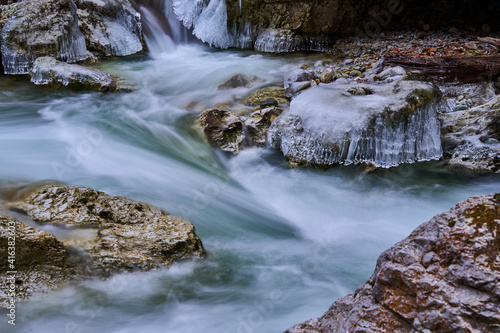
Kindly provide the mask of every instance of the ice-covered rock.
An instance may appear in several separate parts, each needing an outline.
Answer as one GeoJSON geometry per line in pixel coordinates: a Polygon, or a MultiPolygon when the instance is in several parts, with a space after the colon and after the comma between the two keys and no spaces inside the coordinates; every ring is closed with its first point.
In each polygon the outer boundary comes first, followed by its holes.
{"type": "Polygon", "coordinates": [[[79,26],[85,37],[89,50],[99,57],[108,56],[124,56],[134,54],[143,50],[143,45],[142,28],[140,20],[140,14],[133,8],[128,0],[108,0],[104,1],[96,0],[77,0],[78,12],[79,26]]]}
{"type": "Polygon", "coordinates": [[[465,171],[479,173],[500,173],[500,143],[497,142],[500,140],[500,98],[497,97],[486,104],[467,110],[445,113],[439,115],[442,125],[442,137],[445,161],[448,166],[465,171]]]}
{"type": "Polygon", "coordinates": [[[52,88],[56,88],[67,87],[72,89],[100,91],[104,92],[117,90],[120,89],[119,82],[119,78],[113,75],[91,68],[78,65],[61,62],[51,57],[41,57],[35,61],[29,74],[31,82],[35,84],[52,88]]]}
{"type": "Polygon", "coordinates": [[[371,85],[352,83],[332,83],[310,88],[292,100],[290,107],[275,120],[271,126],[268,137],[271,148],[281,150],[291,165],[324,165],[369,163],[379,167],[389,167],[404,163],[440,159],[442,154],[439,126],[437,118],[437,103],[440,97],[440,90],[433,83],[400,80],[387,84],[377,84],[371,85]],[[357,88],[361,88],[366,94],[356,94],[357,88]]]}
{"type": "Polygon", "coordinates": [[[402,333],[425,332],[480,332],[489,333],[500,332],[500,193],[470,198],[458,204],[448,212],[436,216],[413,231],[410,236],[395,245],[380,255],[374,272],[368,281],[357,289],[355,293],[341,298],[334,302],[325,314],[319,318],[312,319],[291,328],[285,333],[397,332],[402,333]]]}
{"type": "Polygon", "coordinates": [[[2,59],[5,74],[27,74],[36,58],[44,56],[51,56],[63,61],[74,62],[87,58],[85,40],[84,36],[78,27],[77,8],[73,0],[33,0],[18,6],[2,29],[0,36],[2,59]]]}

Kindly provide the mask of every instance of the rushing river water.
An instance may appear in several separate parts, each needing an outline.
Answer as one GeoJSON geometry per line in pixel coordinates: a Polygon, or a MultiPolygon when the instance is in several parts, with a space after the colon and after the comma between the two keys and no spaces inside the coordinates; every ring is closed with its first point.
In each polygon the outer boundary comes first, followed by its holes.
{"type": "Polygon", "coordinates": [[[137,89],[133,92],[104,94],[94,93],[48,92],[32,86],[20,79],[0,77],[0,150],[2,154],[0,182],[3,186],[50,179],[89,187],[153,204],[169,212],[190,219],[209,254],[206,260],[176,264],[169,268],[151,272],[119,275],[105,281],[89,281],[18,304],[16,328],[6,328],[5,317],[0,323],[2,332],[72,333],[83,332],[218,332],[280,332],[294,324],[322,314],[334,300],[350,292],[368,279],[381,252],[406,236],[418,225],[469,196],[489,193],[500,190],[500,178],[495,176],[466,176],[447,173],[430,163],[406,166],[365,175],[358,167],[338,167],[325,170],[288,168],[279,153],[262,149],[250,149],[230,158],[207,146],[191,125],[199,111],[250,93],[244,89],[220,91],[216,87],[235,73],[256,75],[263,79],[262,85],[281,84],[284,73],[305,60],[299,56],[275,57],[245,52],[215,51],[199,45],[186,45],[169,52],[157,51],[154,57],[144,56],[101,64],[101,68],[120,75],[137,89]]]}

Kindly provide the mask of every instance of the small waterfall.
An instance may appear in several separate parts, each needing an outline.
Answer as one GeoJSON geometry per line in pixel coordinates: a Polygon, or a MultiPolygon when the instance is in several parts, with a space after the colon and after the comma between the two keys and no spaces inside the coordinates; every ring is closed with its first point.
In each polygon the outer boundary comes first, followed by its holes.
{"type": "Polygon", "coordinates": [[[190,38],[191,32],[178,18],[174,11],[174,0],[138,0],[135,6],[142,16],[142,21],[147,45],[152,54],[159,54],[168,52],[172,52],[177,44],[187,44],[195,38],[190,38]]]}
{"type": "Polygon", "coordinates": [[[153,55],[157,55],[162,53],[166,53],[175,50],[175,44],[174,40],[170,37],[165,26],[159,17],[153,11],[146,7],[142,6],[138,9],[143,17],[145,35],[145,39],[147,44],[150,51],[153,55]]]}

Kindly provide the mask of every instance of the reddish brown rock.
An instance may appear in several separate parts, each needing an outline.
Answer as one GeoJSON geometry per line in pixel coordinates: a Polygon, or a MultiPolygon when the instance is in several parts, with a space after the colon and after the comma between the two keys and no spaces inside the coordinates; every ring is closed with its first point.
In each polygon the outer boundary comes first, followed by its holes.
{"type": "Polygon", "coordinates": [[[386,251],[379,257],[375,271],[367,283],[358,288],[354,295],[348,295],[336,301],[322,317],[310,320],[289,329],[286,333],[342,332],[500,332],[500,194],[491,195],[470,198],[458,204],[448,212],[438,215],[420,226],[407,238],[386,251]]]}

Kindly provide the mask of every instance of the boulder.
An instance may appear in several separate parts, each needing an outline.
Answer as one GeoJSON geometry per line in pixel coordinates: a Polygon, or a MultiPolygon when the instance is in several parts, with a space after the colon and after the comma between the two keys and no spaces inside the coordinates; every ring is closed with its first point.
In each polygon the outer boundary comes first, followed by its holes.
{"type": "Polygon", "coordinates": [[[441,94],[438,88],[430,82],[407,81],[399,79],[393,82],[368,85],[354,82],[337,82],[309,88],[293,99],[289,108],[274,121],[269,129],[268,140],[271,147],[282,151],[291,166],[307,165],[324,166],[339,164],[353,164],[366,163],[385,168],[403,163],[439,159],[442,155],[437,108],[441,94]]]}
{"type": "Polygon", "coordinates": [[[117,56],[125,56],[137,53],[143,50],[143,34],[140,19],[140,15],[132,6],[128,0],[106,0],[105,2],[98,0],[78,0],[77,3],[78,26],[85,36],[88,49],[96,56],[100,57],[117,56]]]}
{"type": "Polygon", "coordinates": [[[458,204],[448,212],[439,215],[418,227],[410,236],[386,251],[379,257],[374,273],[366,283],[358,288],[354,294],[346,296],[336,301],[322,317],[310,320],[289,329],[286,333],[361,332],[500,332],[500,194],[491,195],[470,198],[458,204]]]}
{"type": "Polygon", "coordinates": [[[35,0],[18,4],[1,31],[0,40],[1,44],[2,62],[5,74],[27,74],[31,68],[36,58],[44,56],[51,56],[64,61],[73,62],[84,60],[87,56],[86,51],[85,38],[78,26],[77,8],[73,0],[35,0]]]}
{"type": "MultiPolygon", "coordinates": [[[[118,196],[113,196],[88,188],[77,186],[45,185],[26,191],[21,197],[9,200],[5,205],[8,209],[1,214],[0,225],[0,244],[8,241],[10,223],[16,222],[18,232],[16,244],[17,262],[16,267],[23,282],[26,297],[35,292],[55,289],[62,283],[93,276],[104,278],[116,273],[148,270],[168,266],[176,261],[191,258],[200,258],[205,254],[201,241],[195,233],[193,225],[187,221],[145,204],[118,196]]],[[[4,252],[7,247],[2,246],[0,250],[4,252]]]]}
{"type": "Polygon", "coordinates": [[[31,82],[37,85],[58,89],[64,87],[79,90],[89,90],[105,92],[109,91],[113,91],[121,89],[119,84],[120,80],[118,77],[95,69],[78,65],[61,62],[51,57],[41,57],[35,61],[29,74],[31,82]]]}
{"type": "Polygon", "coordinates": [[[218,87],[219,90],[238,88],[242,87],[247,88],[249,87],[259,79],[257,76],[252,75],[252,76],[241,74],[236,74],[220,85],[218,87]]]}
{"type": "Polygon", "coordinates": [[[245,137],[243,127],[243,123],[236,113],[231,111],[219,109],[208,109],[201,113],[198,119],[198,123],[210,145],[216,146],[225,152],[237,154],[244,144],[245,137]]]}
{"type": "Polygon", "coordinates": [[[445,161],[446,165],[452,168],[462,171],[478,173],[500,173],[500,98],[497,98],[483,105],[471,109],[440,114],[439,116],[442,126],[442,138],[445,161]]]}
{"type": "Polygon", "coordinates": [[[68,281],[80,279],[90,273],[87,269],[86,257],[80,253],[76,248],[64,243],[48,232],[35,229],[15,219],[0,215],[0,254],[3,259],[0,266],[0,307],[7,305],[10,293],[14,291],[16,299],[27,299],[36,292],[47,292],[68,281]],[[13,240],[15,234],[15,252],[10,252],[8,243],[13,240]],[[13,262],[7,259],[14,258],[13,262]]]}
{"type": "Polygon", "coordinates": [[[113,0],[104,2],[96,0],[32,0],[1,7],[0,11],[4,19],[0,20],[0,27],[3,27],[0,38],[3,68],[6,74],[28,74],[35,60],[40,57],[48,56],[71,63],[97,57],[130,55],[139,52],[143,49],[142,27],[140,21],[140,16],[132,7],[128,0],[113,0]]]}

